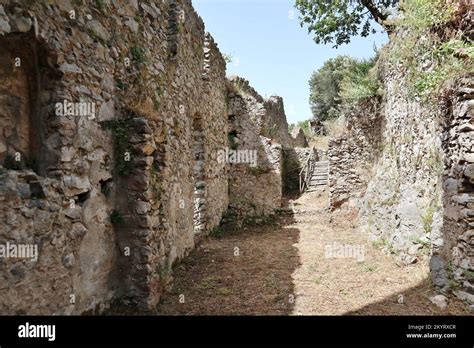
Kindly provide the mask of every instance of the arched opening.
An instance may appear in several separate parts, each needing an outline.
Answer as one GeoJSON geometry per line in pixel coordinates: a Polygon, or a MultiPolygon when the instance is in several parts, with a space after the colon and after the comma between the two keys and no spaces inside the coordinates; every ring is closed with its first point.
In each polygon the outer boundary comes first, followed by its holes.
{"type": "Polygon", "coordinates": [[[50,99],[45,84],[50,76],[46,75],[49,70],[44,62],[47,56],[44,50],[30,32],[26,34],[10,34],[0,38],[0,162],[8,169],[32,169],[43,176],[46,169],[46,156],[43,148],[45,132],[44,123],[41,116],[43,112],[41,106],[44,102],[44,98],[50,99]]]}
{"type": "Polygon", "coordinates": [[[194,228],[195,234],[199,234],[206,230],[206,193],[205,170],[205,149],[202,117],[197,113],[193,118],[193,127],[192,131],[193,141],[193,168],[194,190],[194,228]]]}

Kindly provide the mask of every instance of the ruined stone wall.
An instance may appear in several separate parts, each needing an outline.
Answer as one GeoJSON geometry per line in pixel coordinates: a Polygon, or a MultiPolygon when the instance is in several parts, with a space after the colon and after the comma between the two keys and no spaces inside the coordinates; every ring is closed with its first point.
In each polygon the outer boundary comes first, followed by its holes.
{"type": "Polygon", "coordinates": [[[229,119],[230,123],[229,138],[229,149],[234,151],[236,156],[239,152],[243,155],[247,153],[255,155],[256,161],[248,161],[244,163],[231,163],[229,170],[229,208],[239,217],[259,216],[273,214],[275,209],[281,208],[282,188],[282,147],[280,143],[263,135],[261,126],[267,115],[264,99],[248,85],[246,80],[239,78],[232,78],[230,82],[229,101],[229,119]]]}
{"type": "Polygon", "coordinates": [[[5,222],[0,229],[0,271],[3,281],[0,287],[0,314],[74,314],[105,310],[114,300],[144,311],[153,309],[171,282],[173,264],[187,255],[199,239],[216,229],[229,207],[243,217],[271,214],[282,205],[282,145],[292,147],[282,100],[278,96],[265,101],[243,78],[233,88],[225,76],[226,64],[212,36],[204,31],[204,24],[188,0],[176,0],[141,2],[134,0],[69,2],[61,1],[36,2],[21,1],[0,1],[0,218],[5,222]],[[30,258],[5,258],[1,247],[9,244],[38,246],[37,261],[30,258]],[[255,152],[255,161],[249,156],[246,163],[232,163],[228,150],[236,148],[255,152]]]}
{"type": "Polygon", "coordinates": [[[414,100],[410,92],[402,73],[393,69],[387,69],[384,78],[386,97],[383,113],[384,117],[382,152],[371,173],[366,192],[361,204],[361,212],[371,238],[389,246],[402,264],[409,264],[416,261],[418,257],[429,252],[431,245],[438,239],[441,232],[441,174],[443,167],[443,154],[440,137],[441,128],[440,123],[441,112],[434,104],[414,100]]]}
{"type": "Polygon", "coordinates": [[[308,142],[303,130],[301,128],[297,127],[295,127],[291,133],[292,141],[292,146],[301,148],[308,147],[308,142]]]}
{"type": "Polygon", "coordinates": [[[312,153],[317,162],[321,159],[315,149],[307,147],[294,147],[296,148],[283,149],[283,174],[283,189],[284,193],[294,193],[299,191],[300,179],[300,173],[306,164],[312,153]]]}
{"type": "Polygon", "coordinates": [[[109,217],[113,207],[113,195],[104,194],[113,175],[112,138],[97,122],[101,119],[114,116],[114,111],[106,107],[112,103],[110,68],[105,69],[110,50],[88,35],[86,29],[86,13],[77,10],[77,21],[70,20],[67,6],[62,2],[50,5],[27,2],[8,3],[0,8],[1,24],[2,57],[7,57],[3,63],[17,70],[8,82],[18,81],[15,75],[23,74],[29,77],[29,86],[15,95],[2,91],[2,110],[7,98],[16,98],[20,93],[33,106],[29,120],[25,119],[41,141],[41,148],[36,159],[22,147],[14,147],[5,137],[7,157],[13,156],[13,161],[4,162],[0,197],[2,221],[11,221],[0,228],[1,244],[33,245],[38,247],[38,260],[34,262],[27,258],[7,258],[1,263],[2,277],[0,311],[5,314],[21,313],[36,314],[78,313],[95,308],[111,299],[115,290],[113,275],[115,261],[117,257],[116,240],[109,217]],[[95,103],[104,107],[98,108],[96,117],[57,116],[55,104],[65,100],[95,103]],[[31,49],[22,51],[11,50],[4,42],[16,39],[24,41],[31,49]],[[28,62],[32,49],[35,53],[34,62],[28,62]],[[24,167],[34,168],[40,176],[24,167]],[[27,157],[30,163],[22,162],[27,157]]]}
{"type": "Polygon", "coordinates": [[[32,156],[27,150],[30,133],[29,129],[19,130],[21,136],[13,134],[14,126],[3,113],[2,122],[8,121],[0,138],[2,157],[10,160],[3,169],[0,196],[2,221],[7,221],[0,231],[1,242],[34,243],[40,247],[37,263],[10,259],[1,264],[3,278],[0,305],[1,313],[79,313],[106,305],[114,297],[123,298],[143,309],[151,309],[170,280],[170,266],[194,247],[195,236],[194,215],[196,179],[193,168],[196,162],[193,144],[193,119],[201,118],[204,149],[202,163],[204,170],[204,233],[216,226],[227,205],[227,180],[225,164],[217,162],[217,150],[227,146],[225,63],[212,38],[204,33],[204,24],[187,0],[143,3],[124,1],[87,2],[80,6],[66,1],[37,2],[21,1],[4,3],[0,8],[1,60],[13,66],[18,55],[25,63],[14,73],[2,71],[2,79],[19,84],[11,93],[2,90],[1,103],[22,110],[23,119],[27,119],[34,109],[39,120],[31,119],[44,147],[38,175],[27,169],[29,163],[12,160],[18,152],[23,160],[32,156]],[[94,115],[57,116],[55,104],[65,101],[71,103],[84,102],[95,105],[94,115]],[[26,63],[29,50],[16,52],[3,43],[18,37],[30,43],[34,49],[42,52],[29,73],[18,72],[31,66],[26,63]],[[29,82],[21,76],[37,76],[29,82]]]}
{"type": "MultiPolygon", "coordinates": [[[[284,108],[283,98],[276,96],[272,96],[266,99],[261,96],[249,83],[249,81],[241,77],[235,76],[231,76],[230,80],[236,89],[243,94],[247,95],[249,99],[248,107],[250,110],[254,118],[254,124],[259,130],[260,135],[264,136],[271,139],[275,142],[281,144],[283,148],[289,148],[298,147],[294,142],[288,130],[288,124],[284,108]]],[[[299,147],[305,147],[303,145],[299,147]]]]}
{"type": "Polygon", "coordinates": [[[264,107],[266,111],[266,116],[262,118],[261,129],[261,134],[276,141],[281,144],[283,148],[291,148],[298,145],[295,145],[291,136],[288,131],[288,125],[284,109],[283,98],[276,96],[272,96],[264,101],[264,107]]]}
{"type": "Polygon", "coordinates": [[[380,155],[382,125],[383,119],[380,113],[380,100],[377,98],[371,98],[362,101],[344,111],[346,122],[345,130],[343,134],[336,138],[331,138],[329,142],[327,155],[329,162],[329,189],[330,207],[334,209],[339,207],[345,203],[354,204],[354,202],[350,202],[352,198],[360,197],[365,193],[365,189],[370,178],[372,164],[380,155]]]}
{"type": "Polygon", "coordinates": [[[382,245],[394,255],[400,264],[410,264],[422,258],[429,258],[433,283],[440,287],[453,287],[450,279],[461,288],[454,291],[459,297],[473,302],[473,264],[472,215],[472,182],[471,173],[473,133],[472,120],[472,76],[451,83],[455,88],[445,89],[442,103],[412,98],[404,73],[394,68],[385,68],[384,73],[385,96],[383,103],[379,103],[380,117],[375,112],[361,113],[356,119],[348,117],[348,129],[343,136],[330,142],[328,154],[330,162],[331,204],[334,208],[346,201],[359,210],[363,228],[372,240],[382,245]]]}
{"type": "Polygon", "coordinates": [[[457,296],[474,304],[474,230],[472,229],[474,220],[474,152],[474,86],[472,78],[466,78],[456,82],[452,97],[448,105],[448,114],[445,120],[445,128],[441,137],[445,154],[443,179],[443,231],[434,244],[435,254],[431,261],[434,283],[439,286],[447,286],[449,282],[447,271],[451,271],[451,277],[460,287],[456,292],[457,296]]]}

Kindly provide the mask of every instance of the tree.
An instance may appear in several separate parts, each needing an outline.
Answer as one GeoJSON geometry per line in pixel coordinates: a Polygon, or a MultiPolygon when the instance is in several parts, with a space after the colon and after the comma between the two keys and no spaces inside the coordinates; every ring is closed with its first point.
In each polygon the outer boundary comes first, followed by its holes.
{"type": "Polygon", "coordinates": [[[313,73],[309,81],[310,89],[310,103],[313,116],[315,120],[323,121],[337,117],[340,113],[341,103],[347,102],[348,99],[354,99],[375,94],[378,87],[372,76],[369,76],[370,69],[374,66],[377,56],[370,59],[363,59],[359,60],[348,56],[339,56],[326,61],[321,68],[313,73]]]}
{"type": "Polygon", "coordinates": [[[387,22],[389,15],[389,9],[397,4],[400,0],[296,0],[295,7],[301,12],[300,22],[301,26],[307,25],[308,29],[308,33],[313,33],[315,43],[334,43],[334,47],[349,43],[352,36],[360,35],[364,37],[376,32],[373,21],[379,23],[385,30],[390,31],[391,27],[387,22]]]}
{"type": "Polygon", "coordinates": [[[340,103],[339,95],[341,86],[341,82],[347,73],[356,62],[355,59],[348,56],[338,56],[338,57],[327,60],[321,68],[313,73],[309,82],[310,88],[310,103],[313,116],[316,120],[324,121],[330,118],[335,117],[340,103]]]}

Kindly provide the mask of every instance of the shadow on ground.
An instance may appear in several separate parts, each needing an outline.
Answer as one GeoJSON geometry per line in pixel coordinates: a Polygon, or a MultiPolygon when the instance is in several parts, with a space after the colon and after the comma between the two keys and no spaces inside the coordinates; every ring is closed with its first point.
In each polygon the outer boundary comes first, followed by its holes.
{"type": "Polygon", "coordinates": [[[275,217],[263,224],[239,228],[235,227],[225,231],[219,237],[214,236],[205,241],[174,269],[173,274],[174,279],[172,289],[164,295],[157,308],[157,315],[288,315],[292,312],[294,303],[293,299],[294,289],[292,274],[300,264],[298,253],[294,245],[299,241],[299,230],[289,227],[294,221],[292,214],[287,212],[275,217]]]}
{"type": "Polygon", "coordinates": [[[431,303],[429,299],[434,293],[434,289],[430,279],[426,278],[417,285],[401,292],[396,292],[380,301],[375,302],[356,310],[345,313],[344,315],[472,315],[469,311],[466,304],[456,298],[452,295],[448,295],[448,300],[449,306],[445,309],[441,309],[431,303]]]}

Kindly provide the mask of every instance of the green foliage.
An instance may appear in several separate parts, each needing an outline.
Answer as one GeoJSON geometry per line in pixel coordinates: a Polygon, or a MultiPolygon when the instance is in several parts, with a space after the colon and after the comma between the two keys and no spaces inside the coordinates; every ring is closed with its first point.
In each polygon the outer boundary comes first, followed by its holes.
{"type": "Polygon", "coordinates": [[[429,234],[431,233],[434,214],[437,210],[438,209],[436,205],[430,205],[426,210],[425,214],[421,216],[422,223],[425,233],[429,234]]]}
{"type": "Polygon", "coordinates": [[[330,1],[324,0],[296,0],[295,6],[300,12],[300,22],[301,26],[307,26],[308,32],[314,34],[314,41],[318,44],[334,43],[334,47],[349,43],[352,36],[359,36],[365,37],[377,31],[374,25],[374,20],[383,25],[384,21],[388,18],[388,9],[397,4],[400,0],[353,0],[349,1],[339,0],[330,1]]]}
{"type": "Polygon", "coordinates": [[[156,162],[154,162],[151,167],[150,170],[150,186],[155,196],[154,198],[158,200],[161,198],[161,190],[160,185],[159,170],[158,166],[156,162]]]}
{"type": "Polygon", "coordinates": [[[106,8],[106,4],[104,0],[95,0],[95,4],[98,9],[103,13],[106,8]]]}
{"type": "Polygon", "coordinates": [[[114,138],[114,154],[115,168],[119,176],[124,176],[130,174],[133,168],[133,164],[131,158],[131,152],[132,154],[130,143],[130,131],[127,119],[120,119],[118,120],[111,120],[102,122],[101,125],[106,129],[111,130],[114,138]]]}
{"type": "Polygon", "coordinates": [[[237,150],[238,148],[238,144],[237,139],[236,141],[237,135],[235,133],[231,132],[228,135],[228,139],[229,147],[233,150],[237,150]]]}
{"type": "Polygon", "coordinates": [[[233,57],[232,54],[227,54],[223,53],[222,55],[226,63],[231,63],[233,61],[233,57]]]}
{"type": "Polygon", "coordinates": [[[209,234],[212,237],[219,238],[223,236],[225,231],[221,226],[217,226],[213,228],[209,234]]]}
{"type": "Polygon", "coordinates": [[[322,121],[336,117],[338,113],[338,108],[341,102],[339,95],[340,91],[341,83],[345,75],[351,66],[355,64],[355,59],[348,56],[338,56],[338,57],[327,60],[320,69],[313,73],[309,81],[310,89],[310,103],[313,117],[322,121]]]}
{"type": "Polygon", "coordinates": [[[398,255],[399,253],[393,246],[388,239],[382,237],[379,239],[375,239],[377,240],[372,241],[372,245],[376,248],[379,249],[383,249],[387,250],[390,254],[393,254],[398,255]]]}
{"type": "Polygon", "coordinates": [[[296,124],[290,124],[288,128],[288,131],[291,133],[296,127],[301,128],[307,138],[311,138],[312,137],[312,133],[309,120],[303,120],[305,121],[301,121],[296,124]]]}
{"type": "Polygon", "coordinates": [[[468,269],[463,269],[463,275],[467,280],[471,282],[474,281],[474,271],[466,270],[468,269]]]}
{"type": "Polygon", "coordinates": [[[129,87],[127,83],[123,82],[121,79],[117,79],[117,88],[119,88],[119,89],[124,91],[128,89],[128,87],[129,87]]]}
{"type": "Polygon", "coordinates": [[[369,273],[373,272],[377,270],[377,266],[375,265],[364,262],[359,262],[358,264],[362,271],[369,273]]]}
{"type": "Polygon", "coordinates": [[[355,65],[351,67],[341,81],[340,96],[342,100],[349,103],[358,101],[362,99],[378,95],[381,85],[374,67],[375,61],[375,57],[374,59],[358,61],[355,65]]]}
{"type": "Polygon", "coordinates": [[[452,6],[448,6],[445,2],[438,0],[403,0],[400,5],[400,9],[403,14],[399,19],[397,19],[396,25],[400,27],[404,27],[414,32],[419,33],[426,29],[444,24],[450,20],[452,16],[453,10],[452,6]]]}
{"type": "Polygon", "coordinates": [[[144,48],[139,46],[132,46],[130,50],[131,55],[134,61],[138,63],[142,63],[146,62],[146,58],[145,54],[146,52],[144,48]]]}
{"type": "Polygon", "coordinates": [[[344,101],[352,101],[377,94],[379,87],[379,83],[376,74],[370,70],[375,65],[376,57],[366,60],[359,60],[346,56],[339,56],[325,62],[323,66],[317,71],[313,73],[309,82],[310,88],[310,104],[314,118],[323,121],[335,118],[339,116],[341,106],[344,101]]]}
{"type": "Polygon", "coordinates": [[[404,34],[393,39],[394,44],[390,52],[389,62],[398,68],[407,69],[407,81],[413,95],[417,97],[430,98],[438,92],[445,82],[453,79],[467,72],[474,72],[473,58],[474,52],[472,41],[462,37],[462,33],[446,42],[438,33],[440,28],[453,18],[454,10],[452,6],[441,0],[411,0],[401,2],[401,10],[404,14],[394,23],[404,30],[404,34]]]}
{"type": "Polygon", "coordinates": [[[93,29],[87,29],[87,32],[92,39],[96,41],[101,43],[102,45],[106,46],[107,44],[107,42],[100,37],[93,29]]]}

